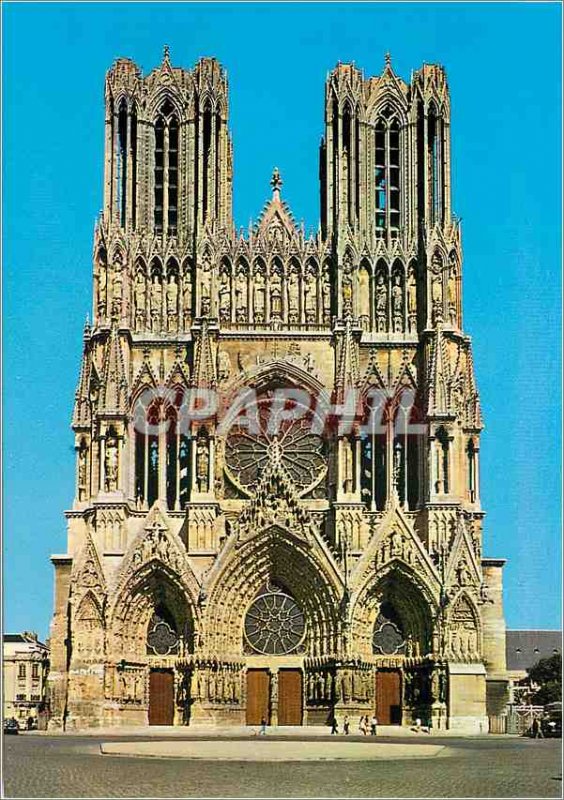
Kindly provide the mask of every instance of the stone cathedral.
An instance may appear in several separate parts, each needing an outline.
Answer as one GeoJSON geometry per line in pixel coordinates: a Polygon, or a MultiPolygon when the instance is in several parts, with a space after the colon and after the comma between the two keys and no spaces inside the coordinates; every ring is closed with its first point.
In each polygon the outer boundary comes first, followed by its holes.
{"type": "Polygon", "coordinates": [[[376,714],[381,725],[410,725],[417,716],[437,729],[484,733],[505,679],[505,625],[502,606],[502,560],[483,557],[479,459],[482,422],[469,336],[463,331],[461,225],[451,212],[450,100],[445,70],[430,63],[413,72],[409,84],[396,75],[388,55],[381,75],[368,78],[352,64],[338,64],[325,82],[325,129],[320,148],[320,224],[315,234],[296,223],[283,195],[281,174],[274,169],[259,219],[245,231],[235,229],[232,213],[233,153],[226,72],[214,58],[202,58],[192,70],[173,67],[166,47],[161,65],[145,77],[131,59],[119,58],[105,76],[104,200],[93,243],[93,319],[84,329],[83,353],[72,419],[76,454],[76,483],[65,554],[51,556],[55,571],[55,606],[51,629],[50,726],[71,729],[91,726],[221,724],[320,725],[336,717],[376,714]]]}

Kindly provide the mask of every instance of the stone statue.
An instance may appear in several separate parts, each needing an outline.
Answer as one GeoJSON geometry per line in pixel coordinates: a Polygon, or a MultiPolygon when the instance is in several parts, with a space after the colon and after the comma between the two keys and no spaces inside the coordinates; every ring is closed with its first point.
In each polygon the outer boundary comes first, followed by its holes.
{"type": "Polygon", "coordinates": [[[448,279],[447,288],[447,294],[449,318],[452,325],[456,325],[457,310],[456,307],[456,276],[454,268],[451,268],[448,279]]]}
{"type": "Polygon", "coordinates": [[[288,321],[291,323],[295,323],[299,322],[299,277],[296,269],[292,268],[289,274],[287,292],[288,290],[288,321]]]}
{"type": "Polygon", "coordinates": [[[113,436],[109,436],[106,442],[105,455],[105,489],[109,492],[117,490],[118,470],[118,444],[117,439],[113,436]]]}
{"type": "Polygon", "coordinates": [[[187,272],[183,278],[183,294],[182,301],[183,313],[184,329],[187,330],[189,329],[192,311],[192,287],[190,274],[187,272]]]}
{"type": "Polygon", "coordinates": [[[327,324],[331,322],[331,288],[329,272],[326,268],[323,273],[322,284],[322,293],[323,315],[323,322],[327,324]]]}
{"type": "Polygon", "coordinates": [[[136,276],[134,290],[135,318],[135,325],[137,330],[141,329],[144,326],[146,317],[146,281],[144,273],[139,269],[136,276]]]}
{"type": "Polygon", "coordinates": [[[177,324],[178,302],[178,288],[177,279],[175,274],[169,274],[166,293],[167,315],[168,330],[172,331],[176,330],[177,324]]]}
{"type": "Polygon", "coordinates": [[[394,332],[401,332],[403,329],[403,289],[401,281],[401,275],[397,272],[396,272],[393,279],[392,296],[392,308],[393,328],[394,332]]]}
{"type": "Polygon", "coordinates": [[[316,277],[312,270],[308,270],[305,277],[304,294],[304,300],[305,318],[307,323],[313,323],[316,321],[317,313],[317,306],[316,277]]]}
{"type": "Polygon", "coordinates": [[[158,332],[161,328],[162,302],[162,287],[159,272],[154,272],[152,276],[151,291],[151,328],[153,332],[158,332]]]}
{"type": "Polygon", "coordinates": [[[207,440],[204,436],[199,436],[197,440],[196,453],[196,478],[199,492],[207,492],[209,488],[209,444],[207,440]]]}
{"type": "Polygon", "coordinates": [[[442,321],[443,317],[442,300],[443,302],[442,279],[440,274],[436,274],[432,280],[432,300],[433,318],[435,322],[442,321]]]}
{"type": "Polygon", "coordinates": [[[270,313],[272,319],[280,319],[282,315],[282,282],[279,270],[279,268],[275,265],[272,270],[270,278],[270,313]]]}
{"type": "Polygon", "coordinates": [[[99,269],[98,284],[98,315],[102,318],[104,318],[106,314],[107,292],[107,267],[103,264],[101,264],[99,269]]]}
{"type": "Polygon", "coordinates": [[[218,293],[219,297],[219,315],[220,321],[224,323],[230,321],[231,305],[231,290],[229,276],[226,270],[223,270],[221,274],[220,285],[218,293]]]}
{"type": "Polygon", "coordinates": [[[376,310],[376,322],[377,332],[385,332],[386,328],[387,308],[387,287],[386,287],[383,273],[379,272],[377,277],[375,294],[376,310]]]}
{"type": "Polygon", "coordinates": [[[235,296],[236,316],[237,322],[244,322],[247,317],[247,289],[248,285],[246,272],[242,264],[239,268],[236,279],[235,296]]]}
{"type": "Polygon", "coordinates": [[[351,442],[347,437],[343,437],[342,442],[342,454],[343,476],[342,484],[344,493],[349,494],[353,492],[354,478],[354,474],[353,452],[351,442]]]}
{"type": "Polygon", "coordinates": [[[112,316],[117,319],[119,319],[121,315],[122,303],[122,296],[123,282],[121,268],[121,262],[117,259],[114,266],[114,271],[112,281],[112,316]]]}
{"type": "Polygon", "coordinates": [[[219,381],[224,381],[228,380],[231,375],[231,363],[228,351],[222,350],[218,350],[218,357],[217,372],[219,381]]]}
{"type": "Polygon", "coordinates": [[[265,278],[262,270],[257,269],[254,275],[253,298],[253,308],[254,320],[259,323],[265,322],[265,278]]]}
{"type": "Polygon", "coordinates": [[[78,500],[84,500],[86,496],[87,476],[87,455],[88,455],[86,447],[79,447],[78,470],[78,500]]]}

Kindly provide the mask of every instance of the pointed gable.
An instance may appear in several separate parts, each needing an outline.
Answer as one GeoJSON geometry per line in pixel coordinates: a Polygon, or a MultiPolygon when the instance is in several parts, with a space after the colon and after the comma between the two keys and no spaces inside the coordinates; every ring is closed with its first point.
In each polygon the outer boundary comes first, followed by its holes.
{"type": "Polygon", "coordinates": [[[117,326],[113,323],[105,350],[102,369],[101,383],[100,412],[107,414],[125,414],[127,409],[128,388],[123,353],[117,326]]]}
{"type": "Polygon", "coordinates": [[[195,350],[192,386],[205,389],[213,389],[217,386],[216,360],[213,355],[211,337],[209,331],[209,324],[208,319],[204,317],[201,322],[201,326],[198,331],[194,326],[193,331],[195,338],[195,350]]]}

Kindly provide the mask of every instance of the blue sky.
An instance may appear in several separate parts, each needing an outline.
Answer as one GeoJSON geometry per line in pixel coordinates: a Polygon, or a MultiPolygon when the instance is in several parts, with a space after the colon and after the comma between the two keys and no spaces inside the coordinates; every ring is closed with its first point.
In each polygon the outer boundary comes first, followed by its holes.
{"type": "Polygon", "coordinates": [[[278,165],[284,180],[283,192],[297,218],[316,228],[318,220],[318,143],[323,131],[324,80],[337,61],[353,61],[369,75],[380,73],[388,49],[396,72],[406,79],[425,61],[442,63],[447,69],[452,101],[453,209],[462,218],[464,255],[464,326],[473,337],[475,363],[486,424],[481,451],[482,499],[486,513],[484,555],[509,558],[505,574],[505,610],[509,627],[554,628],[560,625],[561,524],[560,327],[561,291],[561,155],[560,4],[207,4],[40,4],[4,4],[3,19],[4,161],[3,165],[4,473],[4,623],[7,630],[35,629],[45,637],[52,609],[52,554],[66,551],[64,510],[71,506],[74,484],[73,439],[69,424],[80,358],[83,322],[91,306],[91,256],[94,219],[102,204],[103,108],[104,74],[117,56],[130,56],[146,73],[161,61],[163,44],[170,44],[172,63],[189,68],[203,55],[216,56],[228,70],[235,167],[234,212],[238,226],[258,216],[269,191],[272,167],[278,165]]]}

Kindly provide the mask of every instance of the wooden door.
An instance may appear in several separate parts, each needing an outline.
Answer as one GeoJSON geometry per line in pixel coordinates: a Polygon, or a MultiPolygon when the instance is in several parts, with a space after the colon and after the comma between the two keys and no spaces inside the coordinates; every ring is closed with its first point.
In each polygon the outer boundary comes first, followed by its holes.
{"type": "Polygon", "coordinates": [[[270,708],[270,675],[267,669],[249,669],[247,673],[246,714],[246,725],[259,725],[263,717],[268,724],[270,720],[269,706],[270,708]]]}
{"type": "Polygon", "coordinates": [[[151,670],[149,684],[149,725],[172,725],[174,721],[174,679],[172,671],[168,670],[151,670]]]}
{"type": "Polygon", "coordinates": [[[281,669],[279,672],[278,685],[278,725],[302,725],[302,703],[303,687],[301,670],[297,669],[281,669]]]}
{"type": "Polygon", "coordinates": [[[382,670],[377,671],[375,680],[376,714],[379,724],[385,725],[396,724],[401,724],[401,675],[399,670],[382,670]]]}

